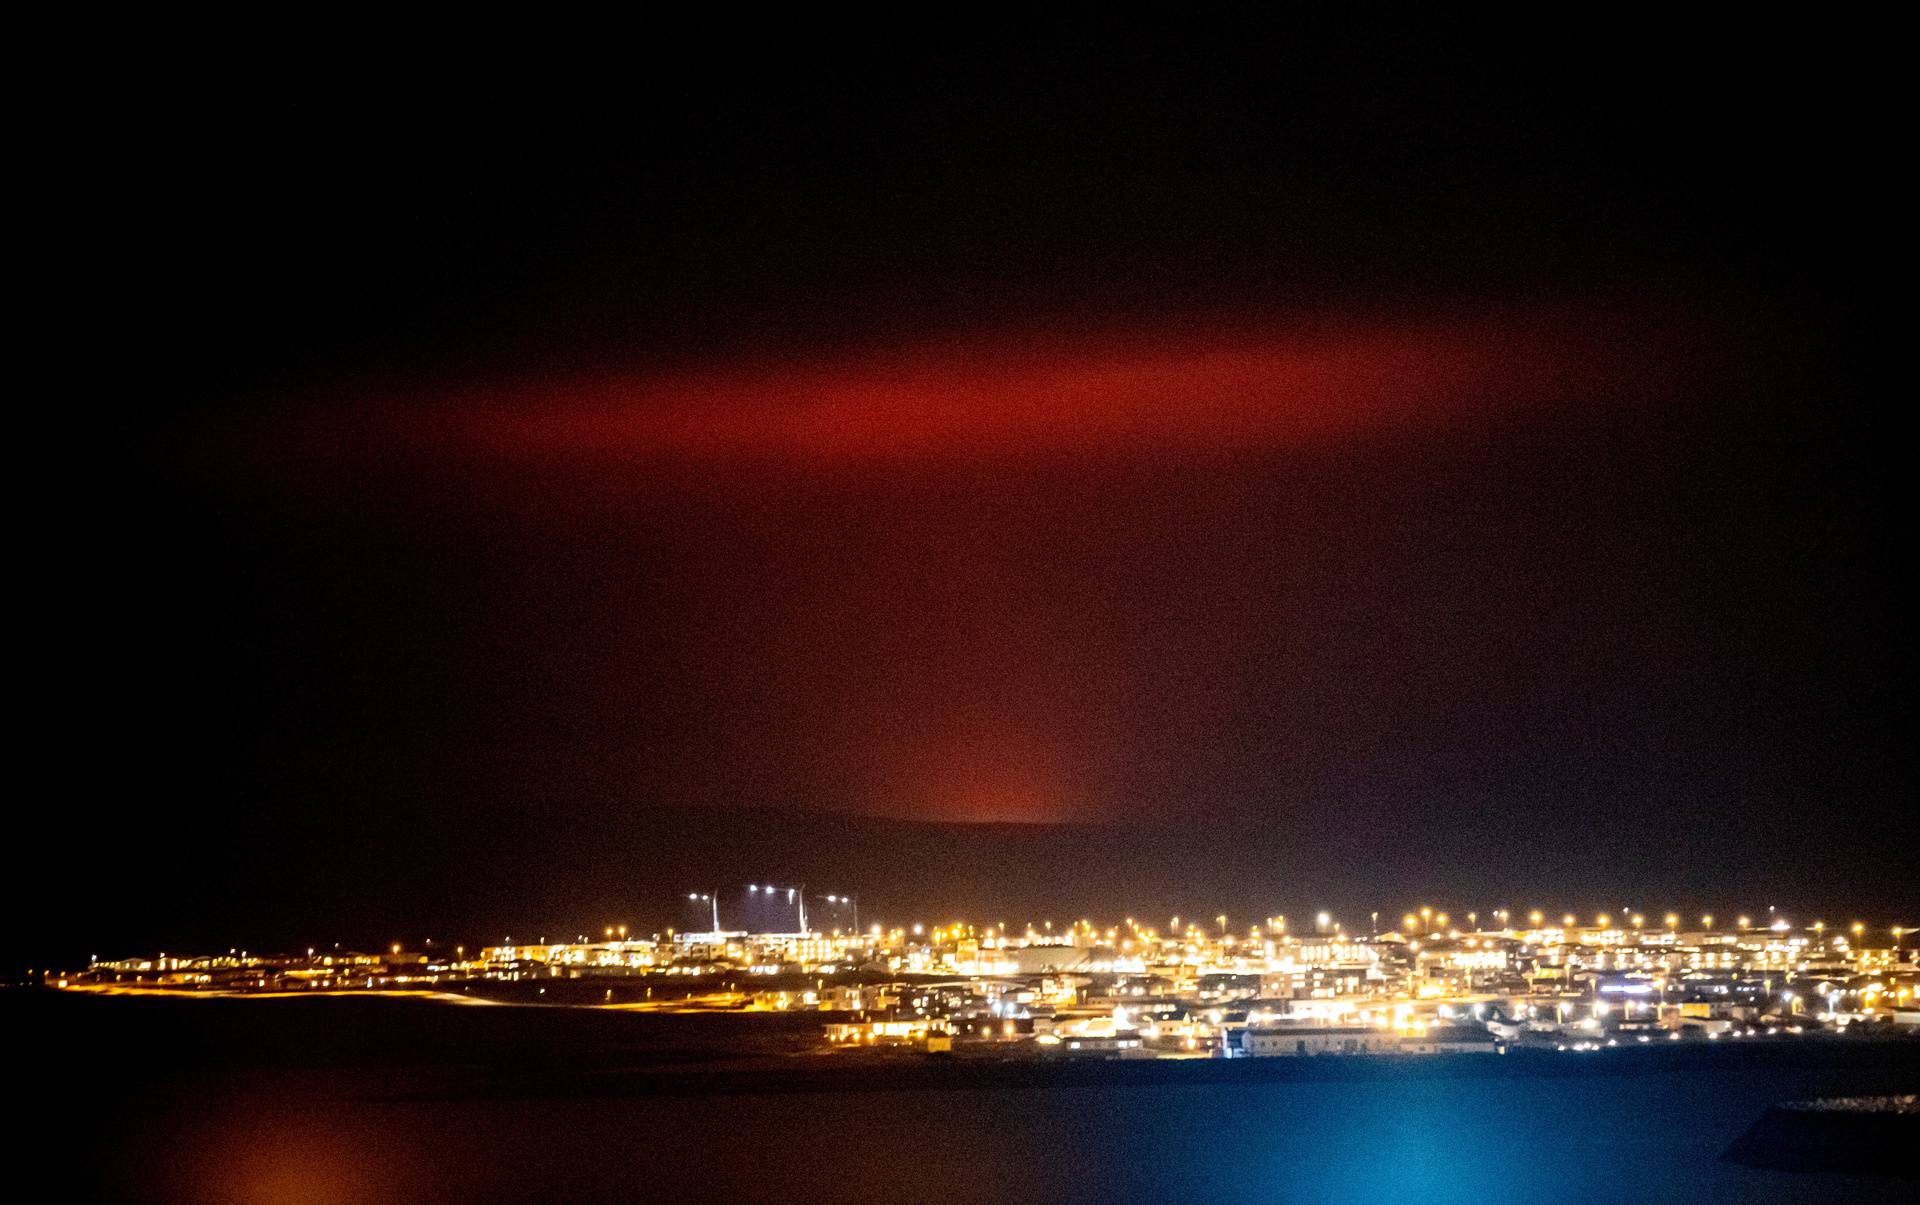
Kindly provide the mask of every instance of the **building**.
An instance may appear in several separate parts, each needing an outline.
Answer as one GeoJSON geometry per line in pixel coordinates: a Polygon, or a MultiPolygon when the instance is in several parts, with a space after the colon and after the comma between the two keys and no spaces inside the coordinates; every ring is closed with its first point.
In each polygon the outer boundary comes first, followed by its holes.
{"type": "Polygon", "coordinates": [[[1463,1026],[1435,1026],[1424,1031],[1406,1032],[1362,1026],[1250,1028],[1245,1031],[1242,1044],[1246,1055],[1258,1057],[1387,1054],[1494,1053],[1500,1048],[1493,1034],[1481,1027],[1463,1026]]]}

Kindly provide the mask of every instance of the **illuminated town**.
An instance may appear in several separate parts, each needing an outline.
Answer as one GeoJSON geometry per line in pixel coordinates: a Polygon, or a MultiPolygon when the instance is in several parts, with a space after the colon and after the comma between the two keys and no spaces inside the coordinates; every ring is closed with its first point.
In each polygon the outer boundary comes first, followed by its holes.
{"type": "Polygon", "coordinates": [[[47,973],[46,984],[69,992],[277,998],[340,993],[422,996],[452,1002],[584,1007],[666,1013],[816,1014],[818,1051],[880,1050],[956,1056],[1124,1059],[1502,1053],[1518,1048],[1586,1053],[1646,1043],[1920,1034],[1920,947],[1914,927],[1792,918],[1772,909],[1725,917],[1627,910],[1582,916],[1538,910],[1442,911],[1426,905],[1401,914],[1273,916],[1236,924],[1227,915],[1010,925],[962,922],[859,925],[857,899],[758,883],[737,894],[751,927],[725,928],[721,892],[689,892],[685,901],[710,927],[640,935],[619,924],[566,940],[504,938],[492,946],[394,943],[379,953],[330,948],[271,955],[236,949],[221,953],[93,961],[85,970],[47,973]]]}

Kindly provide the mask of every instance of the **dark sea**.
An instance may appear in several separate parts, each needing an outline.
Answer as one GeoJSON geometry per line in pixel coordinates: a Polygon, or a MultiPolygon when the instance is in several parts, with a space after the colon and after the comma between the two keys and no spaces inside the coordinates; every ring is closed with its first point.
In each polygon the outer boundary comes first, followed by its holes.
{"type": "Polygon", "coordinates": [[[1022,1202],[1831,1202],[1911,1200],[1913,1179],[1750,1170],[1718,1158],[1770,1104],[1814,1096],[1915,1091],[1920,1085],[1920,1046],[1821,1041],[1782,1046],[1393,1060],[1259,1060],[970,1069],[913,1057],[815,1071],[782,1053],[809,1027],[802,1018],[673,1018],[584,1009],[464,1006],[416,999],[210,1000],[91,998],[17,991],[0,994],[14,1064],[10,1172],[68,1199],[219,1202],[532,1201],[1022,1202]],[[758,1071],[725,1061],[743,1051],[759,1058],[758,1071]]]}

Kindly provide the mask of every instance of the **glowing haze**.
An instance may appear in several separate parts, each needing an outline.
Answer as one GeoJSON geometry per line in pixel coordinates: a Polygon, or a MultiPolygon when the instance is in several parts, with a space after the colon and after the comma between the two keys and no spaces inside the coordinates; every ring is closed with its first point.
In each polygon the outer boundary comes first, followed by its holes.
{"type": "MultiPolygon", "coordinates": [[[[380,496],[454,515],[464,543],[522,549],[471,581],[403,582],[400,594],[468,589],[498,608],[478,638],[497,649],[510,697],[484,716],[490,791],[635,791],[670,802],[804,804],[938,819],[1023,821],[1150,817],[1169,794],[1211,811],[1308,789],[1421,776],[1407,749],[1380,745],[1410,673],[1446,674],[1483,634],[1396,611],[1397,578],[1455,598],[1454,613],[1485,609],[1486,583],[1459,578],[1488,548],[1440,559],[1407,539],[1447,542],[1490,522],[1470,483],[1486,472],[1496,493],[1509,469],[1459,464],[1498,425],[1624,406],[1666,407],[1709,358],[1682,325],[1560,306],[1412,320],[1199,328],[1094,336],[1012,334],[756,363],[395,390],[304,412],[237,456],[323,509],[378,507],[380,496]],[[1395,515],[1408,505],[1437,508],[1433,520],[1395,515]]],[[[1529,588],[1496,588],[1495,608],[1523,627],[1564,590],[1542,564],[1529,588]]]]}
{"type": "Polygon", "coordinates": [[[541,463],[872,468],[926,459],[1039,461],[1061,457],[1155,455],[1282,448],[1359,435],[1384,427],[1444,421],[1514,405],[1560,403],[1569,397],[1664,395],[1676,374],[1675,337],[1647,321],[1560,307],[1436,319],[1167,331],[935,340],[875,352],[791,357],[787,362],[615,374],[557,373],[554,378],[424,389],[416,385],[364,397],[357,405],[308,411],[293,427],[294,456],[364,455],[382,462],[417,460],[541,463]]]}

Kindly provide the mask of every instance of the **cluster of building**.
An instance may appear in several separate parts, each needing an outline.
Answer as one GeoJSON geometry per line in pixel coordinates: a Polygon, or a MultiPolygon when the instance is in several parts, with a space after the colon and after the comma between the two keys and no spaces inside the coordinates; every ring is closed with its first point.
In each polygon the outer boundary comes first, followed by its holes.
{"type": "Polygon", "coordinates": [[[49,981],[69,989],[251,992],[494,990],[522,1000],[529,985],[547,1000],[657,1009],[818,1012],[825,1043],[836,1047],[911,1046],[927,1050],[1125,1057],[1218,1057],[1495,1051],[1521,1044],[1582,1051],[1635,1042],[1738,1039],[1769,1034],[1920,1031],[1920,937],[1912,929],[1796,924],[1778,916],[1683,924],[1679,916],[1466,913],[1464,925],[1428,907],[1382,926],[1377,913],[1357,932],[1322,913],[1300,932],[1278,916],[1240,930],[1219,916],[1206,923],[1027,926],[942,925],[758,932],[717,928],[632,937],[616,926],[596,940],[389,949],[380,953],[308,950],[303,956],[250,954],[101,961],[49,981]]]}

